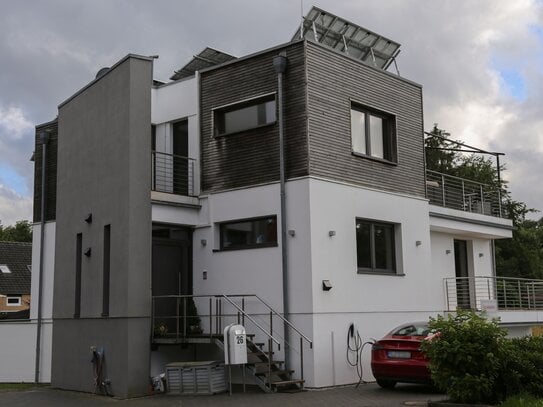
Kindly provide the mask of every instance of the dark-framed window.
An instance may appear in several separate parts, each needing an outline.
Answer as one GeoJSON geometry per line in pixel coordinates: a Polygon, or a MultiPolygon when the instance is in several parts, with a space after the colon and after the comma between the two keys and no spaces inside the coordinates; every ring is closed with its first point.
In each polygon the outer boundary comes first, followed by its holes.
{"type": "Polygon", "coordinates": [[[272,94],[260,97],[218,108],[214,110],[214,122],[215,136],[222,136],[268,125],[276,122],[276,101],[275,94],[272,94]]]}
{"type": "Polygon", "coordinates": [[[390,223],[378,222],[362,219],[356,219],[356,236],[357,258],[358,273],[371,272],[396,274],[396,258],[395,253],[396,249],[395,242],[395,225],[390,223]]]}
{"type": "Polygon", "coordinates": [[[396,153],[396,133],[395,116],[373,109],[352,103],[351,106],[351,133],[352,149],[353,153],[393,162],[397,162],[396,153]]]}
{"type": "Polygon", "coordinates": [[[220,223],[220,250],[226,250],[247,249],[264,247],[277,246],[277,217],[274,215],[264,217],[245,219],[220,223]]]}

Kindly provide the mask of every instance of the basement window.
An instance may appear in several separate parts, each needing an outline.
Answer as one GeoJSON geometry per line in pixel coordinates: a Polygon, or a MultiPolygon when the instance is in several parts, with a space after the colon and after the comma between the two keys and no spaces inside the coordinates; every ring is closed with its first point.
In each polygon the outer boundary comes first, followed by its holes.
{"type": "Polygon", "coordinates": [[[21,297],[16,296],[18,297],[12,296],[13,297],[8,296],[6,301],[6,305],[9,306],[21,306],[22,303],[21,298],[21,297]]]}
{"type": "Polygon", "coordinates": [[[220,250],[229,250],[246,249],[277,246],[277,216],[271,216],[226,222],[220,224],[220,250]]]}
{"type": "Polygon", "coordinates": [[[275,94],[271,94],[218,108],[213,110],[214,122],[215,136],[223,136],[276,123],[276,103],[275,94]]]}

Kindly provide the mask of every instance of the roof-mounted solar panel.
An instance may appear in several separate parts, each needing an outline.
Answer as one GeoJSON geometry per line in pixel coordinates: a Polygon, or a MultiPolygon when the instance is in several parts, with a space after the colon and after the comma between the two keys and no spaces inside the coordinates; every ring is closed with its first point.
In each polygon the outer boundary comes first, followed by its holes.
{"type": "Polygon", "coordinates": [[[194,56],[192,60],[179,70],[175,71],[174,75],[169,79],[173,80],[177,80],[192,76],[198,71],[206,68],[224,63],[234,59],[236,59],[236,57],[214,49],[207,46],[202,52],[194,56]]]}
{"type": "Polygon", "coordinates": [[[310,39],[360,60],[369,65],[385,70],[394,62],[396,57],[400,51],[400,44],[387,38],[316,7],[312,8],[304,19],[300,29],[299,28],[291,40],[294,41],[301,38],[300,31],[301,29],[303,38],[310,39]]]}

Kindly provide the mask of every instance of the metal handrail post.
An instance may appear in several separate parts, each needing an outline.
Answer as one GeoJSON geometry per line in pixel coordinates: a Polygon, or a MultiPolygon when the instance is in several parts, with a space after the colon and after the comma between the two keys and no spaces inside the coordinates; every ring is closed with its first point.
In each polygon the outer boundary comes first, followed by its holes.
{"type": "Polygon", "coordinates": [[[156,308],[155,303],[156,299],[152,297],[151,310],[151,338],[154,339],[155,335],[155,310],[156,308]]]}
{"type": "Polygon", "coordinates": [[[443,174],[441,175],[442,181],[442,203],[444,207],[446,207],[446,203],[445,186],[445,178],[443,174]]]}
{"type": "Polygon", "coordinates": [[[177,297],[176,300],[176,340],[180,339],[179,338],[179,331],[180,333],[179,324],[179,316],[180,318],[179,312],[179,308],[180,302],[179,304],[180,297],[177,297]]]}
{"type": "Polygon", "coordinates": [[[445,280],[446,295],[447,307],[448,311],[450,311],[450,304],[449,293],[448,280],[445,280]]]}
{"type": "Polygon", "coordinates": [[[212,315],[212,299],[210,296],[209,301],[209,330],[210,340],[212,337],[213,328],[212,315]]]}
{"type": "MultiPolygon", "coordinates": [[[[463,179],[462,180],[461,184],[462,188],[462,194],[463,206],[463,210],[466,211],[466,207],[465,192],[465,183],[463,179]]],[[[471,212],[471,207],[470,210],[471,212]]]]}
{"type": "Polygon", "coordinates": [[[242,312],[243,310],[242,317],[242,325],[245,326],[245,314],[244,316],[245,308],[245,297],[242,297],[242,312]]]}
{"type": "Polygon", "coordinates": [[[301,387],[302,391],[303,390],[304,384],[304,369],[303,350],[303,339],[300,335],[300,374],[302,382],[300,383],[301,387]]]}
{"type": "Polygon", "coordinates": [[[183,314],[183,337],[186,338],[187,336],[187,297],[184,297],[183,300],[184,305],[183,314]]]}
{"type": "Polygon", "coordinates": [[[519,308],[522,308],[522,303],[521,290],[520,281],[517,282],[517,287],[519,302],[519,308]]]}

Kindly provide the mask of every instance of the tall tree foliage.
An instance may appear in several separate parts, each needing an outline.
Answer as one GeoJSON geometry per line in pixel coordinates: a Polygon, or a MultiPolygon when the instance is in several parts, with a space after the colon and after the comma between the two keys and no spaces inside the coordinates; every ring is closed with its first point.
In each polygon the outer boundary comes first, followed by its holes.
{"type": "MultiPolygon", "coordinates": [[[[537,221],[525,219],[527,215],[538,211],[527,207],[525,203],[513,199],[510,192],[507,188],[507,182],[499,178],[496,164],[492,158],[474,154],[467,155],[457,151],[455,145],[447,141],[448,134],[438,128],[436,124],[430,133],[440,137],[429,137],[425,140],[426,154],[426,164],[428,169],[485,184],[501,191],[504,212],[512,220],[514,227],[513,238],[495,241],[496,255],[496,270],[498,275],[516,277],[543,279],[543,218],[537,221]]],[[[501,164],[500,171],[506,168],[501,164]]]]}
{"type": "Polygon", "coordinates": [[[32,242],[32,230],[30,222],[25,220],[17,221],[15,225],[5,227],[0,224],[0,241],[26,242],[32,242]]]}

